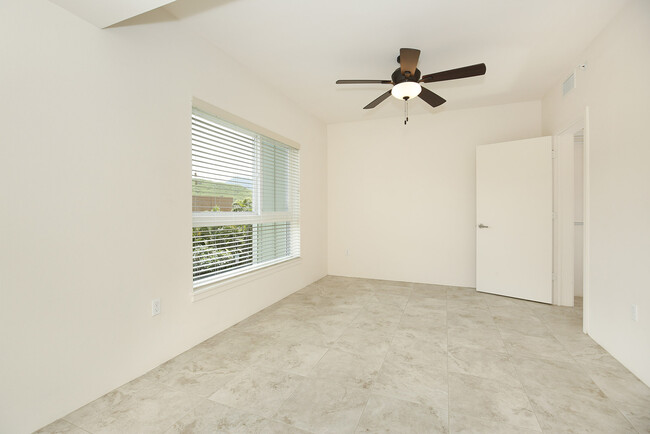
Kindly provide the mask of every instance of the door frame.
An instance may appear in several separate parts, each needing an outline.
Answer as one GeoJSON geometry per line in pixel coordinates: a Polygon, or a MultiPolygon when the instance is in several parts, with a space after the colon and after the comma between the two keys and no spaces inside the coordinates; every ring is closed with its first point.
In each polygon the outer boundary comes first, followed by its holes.
{"type": "Polygon", "coordinates": [[[564,306],[574,306],[574,300],[574,211],[574,154],[573,135],[580,130],[584,130],[583,159],[583,305],[583,331],[587,334],[589,322],[589,256],[590,222],[589,193],[590,189],[589,182],[589,108],[585,107],[584,117],[575,120],[553,135],[554,200],[553,245],[554,259],[553,304],[564,306]]]}

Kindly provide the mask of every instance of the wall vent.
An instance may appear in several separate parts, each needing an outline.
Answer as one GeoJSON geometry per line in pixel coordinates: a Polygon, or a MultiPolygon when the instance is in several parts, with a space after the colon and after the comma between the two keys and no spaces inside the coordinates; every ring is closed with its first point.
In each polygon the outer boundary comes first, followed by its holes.
{"type": "Polygon", "coordinates": [[[574,71],[563,83],[562,88],[563,92],[563,96],[567,94],[576,87],[575,78],[575,73],[574,71]]]}

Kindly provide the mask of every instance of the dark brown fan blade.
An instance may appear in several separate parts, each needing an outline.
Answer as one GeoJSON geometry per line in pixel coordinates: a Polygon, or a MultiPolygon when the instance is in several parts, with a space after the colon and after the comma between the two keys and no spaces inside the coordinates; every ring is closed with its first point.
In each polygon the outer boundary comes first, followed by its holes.
{"type": "Polygon", "coordinates": [[[483,63],[435,73],[429,74],[422,76],[420,82],[428,83],[433,82],[445,81],[476,76],[483,75],[486,73],[486,65],[483,63]]]}
{"type": "Polygon", "coordinates": [[[422,88],[419,97],[434,108],[441,105],[446,102],[446,100],[433,92],[423,87],[422,88]]]}
{"type": "Polygon", "coordinates": [[[390,84],[393,82],[390,80],[338,80],[337,79],[336,84],[390,84]]]}
{"type": "Polygon", "coordinates": [[[375,107],[380,103],[386,99],[391,95],[391,90],[389,90],[381,95],[366,106],[365,105],[364,109],[370,109],[375,107]]]}
{"type": "Polygon", "coordinates": [[[415,74],[420,54],[420,50],[409,48],[400,48],[400,66],[402,75],[406,75],[407,70],[410,74],[407,77],[415,74]]]}

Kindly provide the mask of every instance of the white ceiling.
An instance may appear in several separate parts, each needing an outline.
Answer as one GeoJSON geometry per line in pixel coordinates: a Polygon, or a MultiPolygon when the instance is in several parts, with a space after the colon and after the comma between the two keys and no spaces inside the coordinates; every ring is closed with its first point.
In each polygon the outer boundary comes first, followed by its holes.
{"type": "Polygon", "coordinates": [[[54,3],[100,28],[105,28],[112,25],[132,17],[149,11],[174,1],[175,0],[50,0],[54,3]]]}
{"type": "Polygon", "coordinates": [[[628,0],[411,0],[407,2],[394,0],[179,0],[164,7],[198,33],[258,75],[259,79],[275,87],[306,110],[327,123],[402,115],[403,103],[391,97],[373,110],[362,110],[364,106],[388,89],[391,85],[335,85],[336,79],[390,79],[400,47],[418,48],[422,51],[418,68],[425,74],[482,62],[487,64],[486,76],[424,85],[448,100],[435,111],[419,99],[408,104],[411,114],[539,99],[583,60],[578,57],[592,40],[616,14],[628,0]]]}

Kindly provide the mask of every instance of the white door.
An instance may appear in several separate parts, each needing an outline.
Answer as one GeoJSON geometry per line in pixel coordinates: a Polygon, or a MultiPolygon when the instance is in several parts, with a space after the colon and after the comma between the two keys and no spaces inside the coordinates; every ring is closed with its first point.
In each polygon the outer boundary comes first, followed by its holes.
{"type": "Polygon", "coordinates": [[[547,303],[552,303],[552,249],[553,229],[552,206],[552,137],[542,137],[532,139],[478,146],[476,156],[477,178],[477,291],[547,303]]]}

